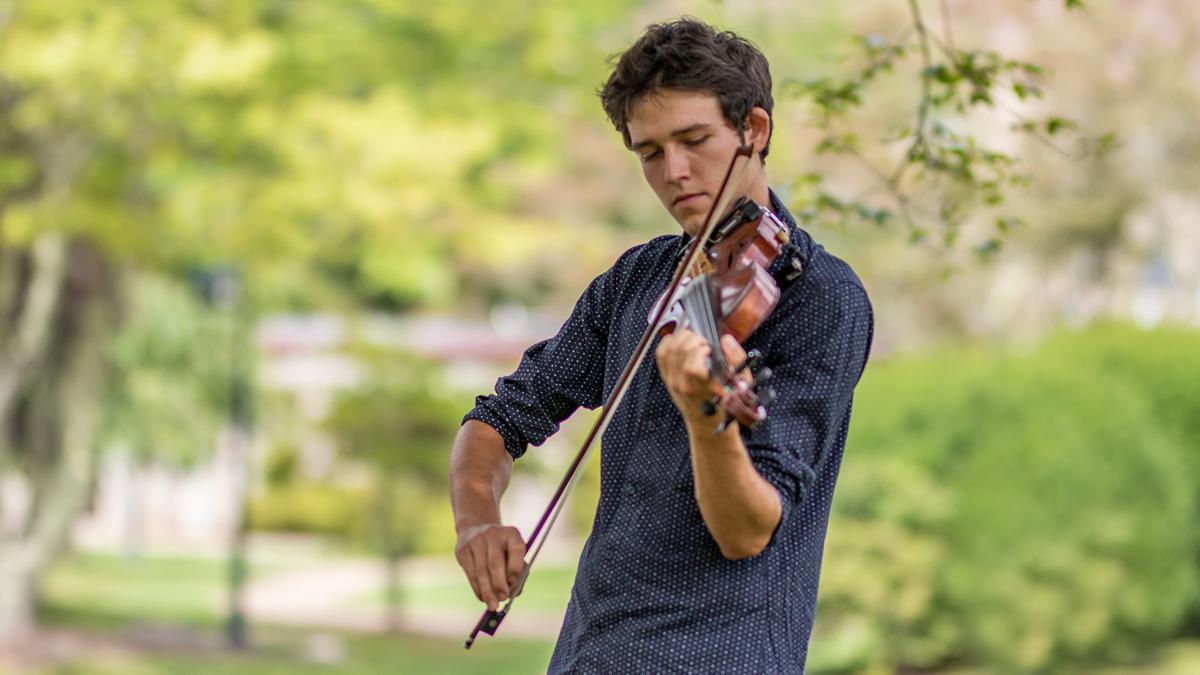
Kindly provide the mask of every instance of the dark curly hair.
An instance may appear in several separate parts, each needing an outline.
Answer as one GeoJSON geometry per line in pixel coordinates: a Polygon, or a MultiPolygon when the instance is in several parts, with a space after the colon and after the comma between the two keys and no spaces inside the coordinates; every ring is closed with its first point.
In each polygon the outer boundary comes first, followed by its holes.
{"type": "MultiPolygon", "coordinates": [[[[661,89],[710,93],[718,99],[724,117],[734,129],[745,130],[748,115],[754,107],[761,107],[771,116],[773,104],[769,66],[765,57],[753,44],[731,32],[723,32],[692,17],[684,17],[675,21],[650,25],[643,36],[624,53],[613,57],[616,61],[613,71],[598,93],[607,116],[621,134],[627,147],[631,147],[628,124],[630,109],[643,97],[661,89]]],[[[759,155],[765,159],[769,148],[772,119],[767,142],[759,155]]]]}

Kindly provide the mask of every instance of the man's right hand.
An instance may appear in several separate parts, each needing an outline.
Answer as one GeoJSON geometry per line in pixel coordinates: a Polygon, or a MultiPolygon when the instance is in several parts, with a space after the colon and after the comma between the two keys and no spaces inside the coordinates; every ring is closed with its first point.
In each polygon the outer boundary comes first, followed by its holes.
{"type": "Polygon", "coordinates": [[[466,574],[477,598],[486,604],[489,611],[495,611],[500,603],[508,599],[518,583],[524,571],[525,544],[518,530],[514,527],[503,526],[499,524],[482,524],[463,529],[458,534],[456,548],[456,559],[466,574]]]}

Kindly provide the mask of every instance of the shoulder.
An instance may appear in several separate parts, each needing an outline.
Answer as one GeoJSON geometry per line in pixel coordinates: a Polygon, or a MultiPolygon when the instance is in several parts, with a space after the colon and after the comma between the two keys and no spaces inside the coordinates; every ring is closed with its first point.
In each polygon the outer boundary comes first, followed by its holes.
{"type": "Polygon", "coordinates": [[[803,308],[813,310],[837,308],[843,311],[871,312],[871,305],[866,289],[861,279],[847,262],[829,252],[810,238],[806,259],[802,272],[785,291],[780,304],[793,310],[803,308]]]}
{"type": "Polygon", "coordinates": [[[609,270],[626,272],[648,267],[659,268],[664,259],[673,259],[682,249],[682,237],[678,235],[662,235],[645,242],[634,245],[623,252],[609,270]]]}
{"type": "Polygon", "coordinates": [[[663,235],[635,245],[625,250],[608,269],[595,281],[603,283],[611,292],[632,284],[637,286],[646,285],[655,275],[670,274],[674,269],[674,263],[680,250],[682,237],[676,235],[663,235]]]}
{"type": "Polygon", "coordinates": [[[874,325],[873,310],[863,282],[848,263],[825,250],[805,234],[802,245],[803,265],[801,274],[790,281],[784,281],[779,302],[762,328],[765,334],[759,338],[769,353],[774,353],[777,358],[806,358],[838,348],[849,342],[859,342],[862,335],[869,344],[874,325]]]}

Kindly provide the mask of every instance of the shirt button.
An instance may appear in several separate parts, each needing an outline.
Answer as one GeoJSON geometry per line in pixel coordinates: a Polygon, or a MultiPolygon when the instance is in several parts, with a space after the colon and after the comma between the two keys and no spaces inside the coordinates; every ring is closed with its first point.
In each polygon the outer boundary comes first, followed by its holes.
{"type": "Polygon", "coordinates": [[[624,484],[622,489],[625,495],[634,495],[636,492],[636,488],[633,483],[629,482],[624,484]]]}

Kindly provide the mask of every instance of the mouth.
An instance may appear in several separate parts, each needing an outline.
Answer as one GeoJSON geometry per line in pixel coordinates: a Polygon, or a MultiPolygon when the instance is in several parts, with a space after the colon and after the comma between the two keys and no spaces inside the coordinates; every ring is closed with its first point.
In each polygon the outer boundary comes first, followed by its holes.
{"type": "Polygon", "coordinates": [[[681,195],[675,198],[672,204],[673,207],[693,201],[704,195],[703,191],[696,193],[690,193],[681,195]]]}

